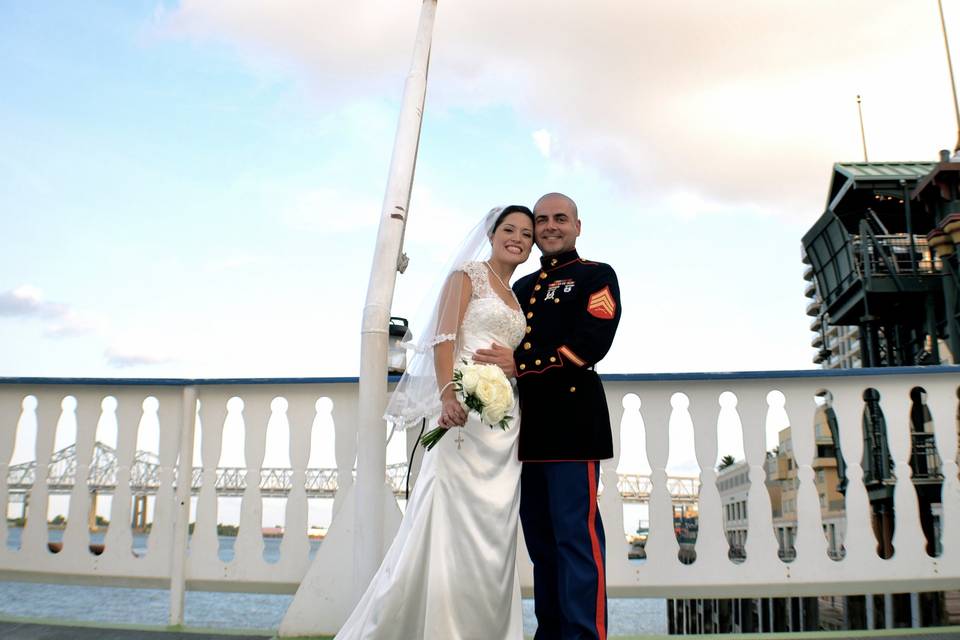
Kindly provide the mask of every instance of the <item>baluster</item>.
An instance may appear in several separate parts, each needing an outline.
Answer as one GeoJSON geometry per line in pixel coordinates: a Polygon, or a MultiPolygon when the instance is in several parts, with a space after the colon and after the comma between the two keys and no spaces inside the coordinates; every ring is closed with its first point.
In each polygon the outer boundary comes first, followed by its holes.
{"type": "Polygon", "coordinates": [[[642,395],[640,410],[643,421],[646,441],[647,455],[651,468],[651,487],[649,507],[650,525],[646,544],[647,564],[651,572],[676,567],[679,544],[674,534],[672,500],[667,484],[666,466],[670,452],[669,429],[671,412],[670,391],[662,387],[642,395]]]}
{"type": "Polygon", "coordinates": [[[287,538],[287,528],[284,523],[290,503],[290,497],[293,490],[291,458],[290,454],[291,428],[288,418],[288,400],[283,397],[276,397],[270,402],[271,412],[266,429],[266,445],[261,473],[261,499],[263,506],[263,528],[277,526],[281,528],[282,534],[279,538],[264,539],[263,552],[263,561],[272,563],[283,562],[282,555],[283,543],[287,538]],[[265,491],[275,492],[281,486],[285,488],[284,495],[266,497],[265,491]],[[280,518],[275,514],[279,507],[282,511],[280,518]],[[275,552],[270,551],[276,545],[275,552]]]}
{"type": "Polygon", "coordinates": [[[315,395],[300,392],[288,397],[287,415],[289,428],[289,458],[292,468],[290,492],[288,494],[285,512],[284,536],[281,542],[281,562],[287,565],[301,566],[305,567],[308,561],[310,544],[307,536],[308,522],[308,503],[305,487],[307,466],[311,451],[311,432],[316,412],[315,406],[316,400],[315,395]]]}
{"type": "MultiPolygon", "coordinates": [[[[98,523],[100,499],[108,495],[112,505],[116,492],[117,470],[118,462],[116,457],[117,443],[117,401],[111,390],[105,390],[108,394],[101,402],[101,413],[94,436],[94,446],[89,477],[90,481],[89,487],[91,492],[90,520],[91,528],[89,536],[90,544],[94,544],[94,536],[102,529],[98,523]]],[[[109,513],[107,513],[107,526],[103,529],[106,534],[109,530],[109,513]]],[[[104,546],[106,543],[106,535],[103,536],[104,546]]]]}
{"type": "MultiPolygon", "coordinates": [[[[7,514],[9,507],[9,493],[8,480],[10,465],[17,436],[18,424],[22,412],[23,392],[15,388],[0,387],[0,509],[0,513],[7,514]]],[[[3,526],[0,530],[0,554],[6,552],[7,534],[7,527],[3,526]]]]}
{"type": "Polygon", "coordinates": [[[159,484],[156,480],[159,476],[159,399],[152,394],[144,399],[141,405],[143,410],[140,420],[136,426],[136,440],[134,461],[131,470],[131,487],[134,498],[133,516],[131,526],[134,531],[134,548],[138,547],[136,536],[144,536],[145,554],[151,557],[155,551],[156,537],[151,534],[155,524],[159,484]],[[150,498],[153,494],[153,514],[150,510],[150,498]]]}
{"type": "Polygon", "coordinates": [[[239,530],[236,545],[235,561],[239,558],[242,564],[262,562],[262,557],[264,544],[262,534],[262,503],[260,485],[262,464],[265,453],[266,428],[270,417],[270,395],[257,391],[246,395],[242,414],[245,428],[244,463],[246,470],[246,486],[242,497],[239,530]]]}
{"type": "MultiPolygon", "coordinates": [[[[170,578],[168,624],[172,626],[182,626],[184,621],[185,596],[186,586],[190,505],[192,488],[192,474],[197,410],[197,392],[195,386],[184,386],[178,393],[180,408],[176,441],[177,465],[175,469],[176,479],[175,501],[172,507],[170,578]]],[[[161,465],[166,459],[166,440],[161,440],[161,465]]]]}
{"type": "Polygon", "coordinates": [[[623,392],[614,392],[612,388],[605,390],[609,409],[613,441],[613,458],[599,462],[604,489],[598,500],[605,531],[610,532],[605,538],[606,554],[606,584],[622,583],[629,578],[629,568],[626,561],[628,551],[625,538],[622,534],[624,530],[623,513],[623,501],[619,488],[617,469],[621,453],[620,448],[620,432],[623,415],[623,392]]]}
{"type": "Polygon", "coordinates": [[[105,539],[105,554],[110,561],[119,564],[124,564],[130,561],[133,548],[131,507],[132,495],[131,486],[133,465],[138,429],[143,413],[143,396],[141,391],[136,389],[124,390],[115,393],[117,401],[117,415],[116,484],[111,504],[110,524],[105,539]]]}
{"type": "Polygon", "coordinates": [[[766,479],[765,465],[766,457],[766,415],[768,408],[766,398],[768,391],[757,384],[748,384],[737,388],[738,403],[737,407],[741,420],[746,460],[749,466],[749,475],[750,483],[747,499],[747,535],[745,547],[747,557],[744,563],[757,568],[772,569],[779,566],[777,553],[778,547],[774,533],[770,497],[765,483],[766,479]]]}
{"type": "MultiPolygon", "coordinates": [[[[670,433],[669,437],[671,445],[666,469],[668,476],[689,476],[699,474],[700,468],[696,461],[695,442],[692,419],[688,411],[689,399],[686,394],[679,392],[670,397],[673,410],[670,420],[670,433]]],[[[685,564],[691,564],[696,558],[694,548],[687,543],[679,548],[678,559],[685,564]]],[[[684,520],[686,519],[686,506],[681,504],[681,513],[684,520]]],[[[675,515],[677,506],[673,503],[671,491],[671,510],[675,515]]],[[[681,528],[680,535],[688,533],[681,528]]],[[[678,534],[678,546],[681,540],[678,534]]]]}
{"type": "Polygon", "coordinates": [[[202,475],[202,482],[197,503],[196,520],[191,545],[190,562],[210,568],[219,564],[218,548],[219,544],[217,532],[218,506],[216,489],[217,479],[217,469],[221,453],[222,436],[227,415],[227,397],[216,388],[200,387],[200,404],[202,475]]]}
{"type": "Polygon", "coordinates": [[[21,549],[30,555],[38,558],[46,555],[46,547],[49,536],[47,522],[49,492],[47,482],[58,420],[61,414],[61,403],[64,397],[60,391],[47,390],[36,393],[37,403],[36,411],[37,429],[35,448],[36,471],[33,485],[30,490],[28,498],[29,510],[26,525],[22,533],[21,549]]]}
{"type": "MultiPolygon", "coordinates": [[[[157,418],[159,427],[158,476],[154,480],[157,486],[154,501],[154,516],[148,543],[148,556],[158,554],[162,558],[169,558],[172,549],[175,494],[174,483],[181,431],[180,424],[182,413],[182,394],[179,389],[164,389],[155,395],[158,401],[157,418]]],[[[190,482],[189,476],[183,480],[190,482]]],[[[185,454],[186,459],[191,454],[185,454]]]]}
{"type": "MultiPolygon", "coordinates": [[[[301,582],[296,595],[288,608],[279,630],[281,636],[304,634],[307,629],[315,629],[316,620],[330,626],[346,619],[355,603],[353,590],[359,586],[353,584],[354,555],[354,539],[356,528],[359,524],[356,520],[356,505],[352,476],[357,450],[357,405],[355,395],[341,384],[328,387],[333,409],[338,484],[331,523],[326,537],[301,582]]],[[[399,521],[399,510],[388,490],[384,488],[385,499],[392,502],[394,513],[385,513],[384,531],[385,543],[389,541],[395,528],[391,520],[399,521]]]]}
{"type": "Polygon", "coordinates": [[[924,383],[928,393],[927,405],[933,418],[937,450],[940,456],[943,479],[941,498],[943,511],[940,537],[942,550],[939,560],[948,575],[958,575],[960,571],[960,535],[960,482],[957,463],[958,447],[958,400],[960,400],[960,385],[944,376],[924,383]]]}
{"type": "Polygon", "coordinates": [[[75,462],[74,483],[69,502],[67,526],[64,533],[63,544],[64,553],[75,557],[82,555],[81,548],[88,548],[89,534],[90,499],[89,478],[97,422],[101,414],[101,404],[102,400],[95,390],[86,390],[77,394],[77,406],[75,410],[77,423],[75,450],[75,462]]]}
{"type": "Polygon", "coordinates": [[[901,382],[883,380],[874,385],[880,394],[879,400],[886,423],[886,433],[890,454],[894,464],[896,481],[894,492],[894,509],[895,519],[892,543],[894,550],[894,561],[905,566],[916,567],[928,564],[925,549],[926,539],[921,528],[917,495],[912,479],[912,469],[909,463],[911,453],[912,439],[909,411],[911,402],[909,394],[910,389],[901,382]]]}
{"type": "Polygon", "coordinates": [[[356,399],[344,393],[332,393],[330,399],[332,403],[331,415],[334,423],[334,446],[337,470],[337,486],[332,513],[332,521],[335,521],[346,497],[351,494],[354,483],[353,472],[356,463],[358,442],[358,420],[356,399]]]}
{"type": "Polygon", "coordinates": [[[792,381],[785,381],[780,385],[785,398],[784,409],[787,414],[791,430],[794,458],[797,465],[797,535],[795,543],[797,558],[804,568],[823,565],[828,556],[827,545],[822,526],[821,508],[813,464],[816,451],[814,415],[816,409],[815,394],[808,384],[792,381]]]}
{"type": "Polygon", "coordinates": [[[877,563],[876,548],[877,543],[871,527],[872,513],[863,479],[862,457],[863,453],[863,441],[862,418],[863,412],[862,383],[855,379],[832,379],[830,390],[833,397],[833,407],[837,417],[840,439],[839,445],[846,465],[847,482],[845,499],[846,517],[846,532],[844,537],[845,557],[843,566],[864,570],[877,563]]]}
{"type": "Polygon", "coordinates": [[[688,395],[690,401],[688,410],[693,424],[695,452],[700,471],[700,485],[698,499],[699,528],[696,544],[696,552],[698,571],[718,571],[726,565],[727,547],[723,526],[722,507],[719,491],[717,487],[718,429],[721,408],[718,395],[706,388],[700,387],[691,391],[688,395]]]}

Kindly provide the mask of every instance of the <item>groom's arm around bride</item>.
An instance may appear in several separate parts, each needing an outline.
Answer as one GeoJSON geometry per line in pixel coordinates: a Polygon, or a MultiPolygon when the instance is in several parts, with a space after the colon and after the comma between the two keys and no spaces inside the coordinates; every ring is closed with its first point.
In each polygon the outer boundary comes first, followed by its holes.
{"type": "Polygon", "coordinates": [[[522,462],[520,515],[527,547],[534,566],[535,607],[538,624],[536,639],[606,638],[605,537],[597,503],[600,460],[612,458],[613,450],[609,414],[602,383],[593,366],[610,350],[621,315],[619,287],[616,274],[609,265],[580,258],[575,246],[582,227],[575,202],[556,193],[543,196],[534,207],[535,240],[543,255],[540,270],[521,279],[513,286],[527,320],[526,337],[513,355],[498,347],[477,351],[479,358],[516,373],[520,403],[519,457],[522,462]]]}

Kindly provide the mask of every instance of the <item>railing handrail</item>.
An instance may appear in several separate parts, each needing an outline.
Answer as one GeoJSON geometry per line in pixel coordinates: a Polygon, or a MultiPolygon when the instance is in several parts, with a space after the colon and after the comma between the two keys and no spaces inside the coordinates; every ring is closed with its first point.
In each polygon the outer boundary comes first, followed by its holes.
{"type": "MultiPolygon", "coordinates": [[[[933,374],[960,374],[960,365],[940,364],[941,365],[884,367],[845,369],[754,370],[725,372],[670,372],[648,373],[600,373],[601,380],[615,382],[678,382],[736,380],[889,376],[914,373],[933,374]]],[[[359,377],[289,377],[267,378],[106,378],[84,377],[0,377],[0,385],[100,386],[218,386],[336,384],[358,384],[359,377]]],[[[392,382],[398,381],[400,376],[392,375],[387,378],[392,382]]]]}

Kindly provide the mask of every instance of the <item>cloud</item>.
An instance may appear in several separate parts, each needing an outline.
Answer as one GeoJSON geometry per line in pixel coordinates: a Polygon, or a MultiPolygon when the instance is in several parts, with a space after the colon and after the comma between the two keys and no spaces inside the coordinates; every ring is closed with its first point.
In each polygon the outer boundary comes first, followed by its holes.
{"type": "Polygon", "coordinates": [[[174,362],[174,359],[169,356],[145,351],[124,350],[110,347],[103,353],[109,366],[116,368],[126,368],[140,366],[146,366],[164,364],[174,362]]]}
{"type": "Polygon", "coordinates": [[[41,290],[31,285],[25,284],[14,289],[0,293],[0,316],[21,317],[31,317],[54,318],[65,315],[70,310],[64,305],[45,301],[41,290]]]}
{"type": "Polygon", "coordinates": [[[0,292],[0,316],[39,319],[48,323],[44,328],[43,335],[47,337],[58,338],[85,335],[96,331],[96,323],[91,319],[81,314],[65,304],[46,301],[41,290],[35,286],[24,284],[12,290],[0,292]]]}
{"type": "Polygon", "coordinates": [[[549,159],[551,155],[551,151],[552,137],[549,131],[541,129],[533,132],[532,137],[535,145],[543,157],[549,159]]]}
{"type": "MultiPolygon", "coordinates": [[[[955,134],[938,19],[933,5],[870,0],[775,3],[764,0],[723,3],[700,0],[682,3],[625,3],[613,0],[585,3],[574,0],[463,0],[438,6],[427,111],[509,105],[522,120],[546,124],[553,137],[564,139],[564,150],[551,149],[552,160],[594,168],[628,193],[645,194],[658,189],[695,191],[708,200],[732,204],[757,203],[777,214],[809,216],[822,208],[832,162],[860,157],[855,95],[862,94],[872,160],[934,159],[938,149],[952,143],[955,134]],[[924,91],[922,101],[890,78],[901,78],[924,91]]],[[[252,61],[268,56],[300,69],[319,97],[332,104],[399,93],[415,34],[419,3],[373,0],[349,11],[334,3],[185,0],[161,24],[177,35],[230,43],[252,61]]]]}

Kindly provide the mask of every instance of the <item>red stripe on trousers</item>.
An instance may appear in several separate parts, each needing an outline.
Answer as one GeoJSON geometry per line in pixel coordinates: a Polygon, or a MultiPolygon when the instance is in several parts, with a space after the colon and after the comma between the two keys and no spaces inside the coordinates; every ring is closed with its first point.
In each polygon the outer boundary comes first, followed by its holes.
{"type": "Polygon", "coordinates": [[[589,462],[587,466],[589,483],[590,503],[588,519],[588,528],[591,541],[593,555],[598,574],[597,598],[596,607],[596,625],[599,640],[606,640],[605,617],[605,581],[604,566],[595,525],[597,509],[597,483],[594,462],[589,462]]]}

